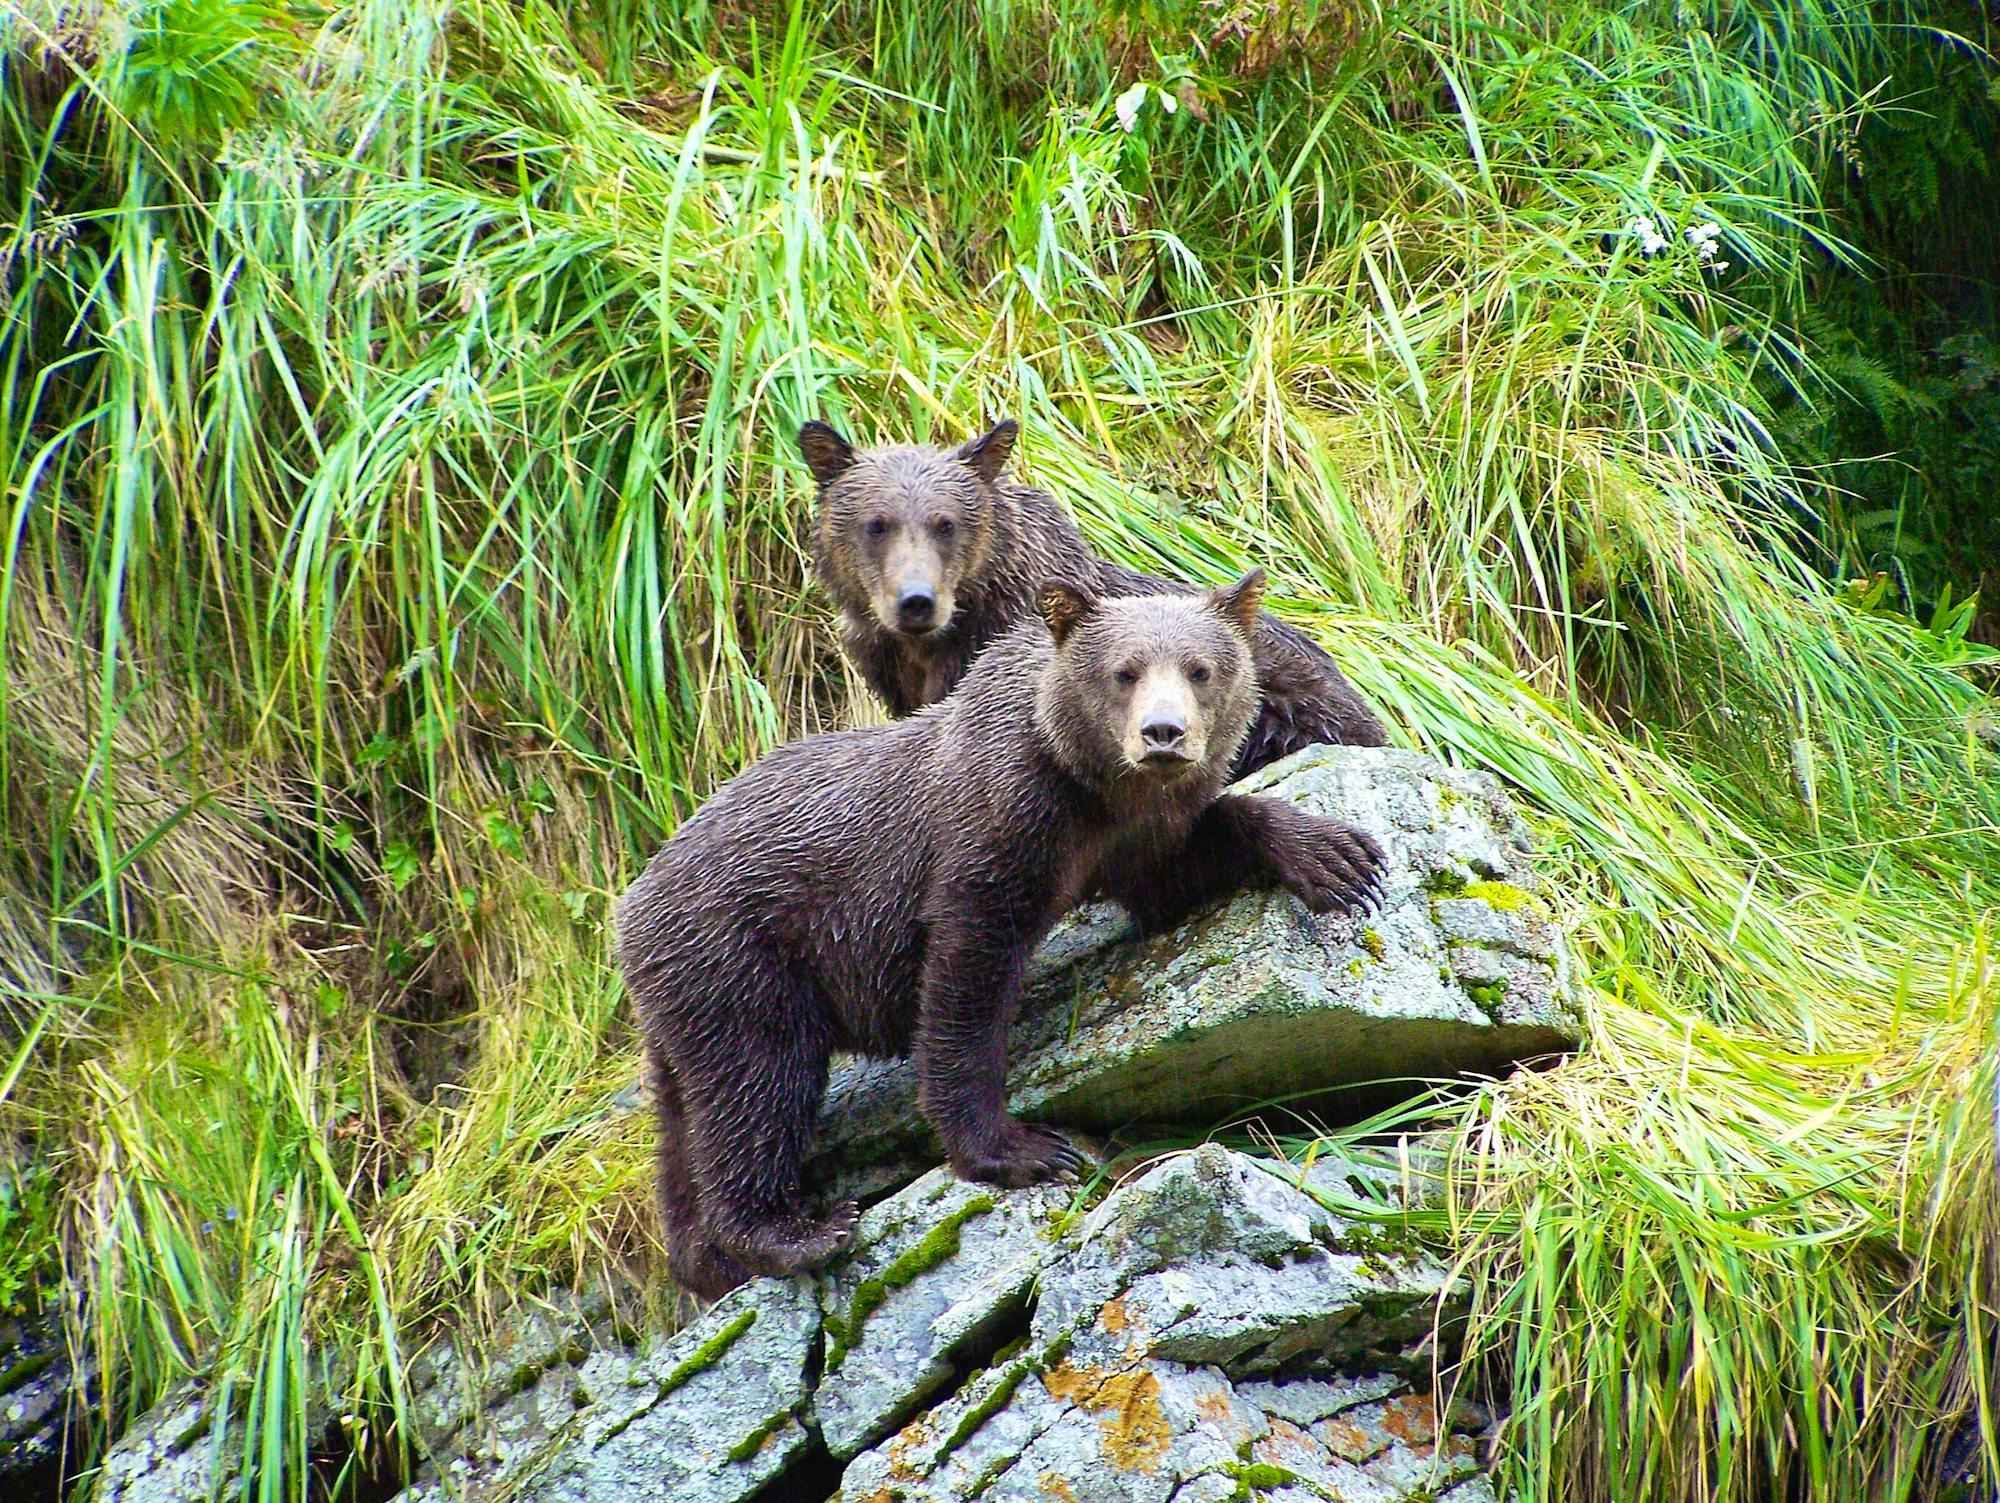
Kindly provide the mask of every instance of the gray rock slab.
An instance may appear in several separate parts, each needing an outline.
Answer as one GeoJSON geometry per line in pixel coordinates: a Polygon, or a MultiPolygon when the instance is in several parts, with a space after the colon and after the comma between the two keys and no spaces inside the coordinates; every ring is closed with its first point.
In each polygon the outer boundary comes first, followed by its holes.
{"type": "Polygon", "coordinates": [[[452,1455],[439,1457],[430,1479],[400,1495],[397,1503],[441,1503],[501,1498],[520,1503],[739,1503],[766,1488],[812,1443],[808,1417],[810,1367],[820,1347],[820,1305],[810,1279],[756,1280],[721,1300],[672,1337],[634,1353],[614,1346],[557,1361],[520,1391],[482,1409],[476,1424],[461,1426],[452,1455]]]}
{"type": "Polygon", "coordinates": [[[51,1312],[38,1315],[0,1318],[0,1495],[32,1473],[52,1472],[62,1464],[68,1427],[87,1408],[95,1386],[87,1367],[81,1380],[75,1370],[59,1318],[51,1312]]]}
{"type": "Polygon", "coordinates": [[[103,1456],[94,1494],[99,1503],[207,1503],[233,1480],[240,1444],[229,1445],[227,1416],[219,1415],[197,1384],[187,1384],[174,1391],[128,1428],[103,1456]]]}
{"type": "Polygon", "coordinates": [[[510,1495],[529,1503],[728,1503],[750,1497],[775,1477],[808,1442],[809,1365],[818,1346],[820,1317],[816,1293],[807,1279],[754,1281],[723,1299],[645,1360],[628,1365],[607,1353],[595,1366],[587,1361],[579,1375],[579,1422],[554,1453],[522,1472],[510,1495]]]}
{"type": "Polygon", "coordinates": [[[855,1251],[830,1268],[821,1297],[826,1341],[813,1412],[833,1456],[848,1457],[885,1436],[944,1385],[966,1358],[990,1348],[1003,1324],[1022,1317],[1031,1286],[1042,1269],[1062,1250],[1056,1230],[1076,1191],[1061,1185],[1002,1191],[961,1181],[941,1167],[865,1213],[856,1229],[855,1251]]]}
{"type": "MultiPolygon", "coordinates": [[[[1000,1193],[935,1170],[863,1214],[852,1251],[812,1278],[753,1281],[680,1332],[637,1353],[617,1342],[580,1349],[593,1306],[521,1322],[503,1353],[454,1388],[450,1363],[423,1372],[453,1449],[401,1503],[732,1503],[831,1492],[829,1469],[840,1468],[843,1503],[909,1503],[960,1498],[1156,1503],[1255,1498],[1415,1503],[1474,1480],[1472,1410],[1441,1426],[1427,1388],[1430,1363],[1409,1353],[1458,1307],[1446,1269],[1367,1224],[1329,1210],[1321,1195],[1392,1204],[1403,1181],[1392,1169],[1325,1156],[1306,1169],[1264,1163],[1212,1144],[1157,1161],[1084,1210],[1066,1185],[1000,1193]]],[[[144,1456],[150,1477],[203,1430],[199,1407],[163,1408],[156,1429],[172,1443],[144,1456]]],[[[118,1496],[123,1503],[182,1503],[186,1492],[118,1496]]]]}
{"type": "Polygon", "coordinates": [[[1455,1306],[1447,1270],[1417,1252],[1388,1250],[1299,1187],[1314,1176],[1383,1175],[1384,1171],[1326,1162],[1292,1178],[1215,1144],[1167,1159],[1114,1191],[1086,1217],[1041,1274],[1026,1341],[846,1467],[840,1496],[849,1503],[916,1503],[929,1499],[1146,1500],[1265,1497],[1338,1498],[1395,1503],[1430,1497],[1472,1474],[1471,1442],[1459,1433],[1441,1436],[1416,1363],[1382,1369],[1455,1306]]]}
{"type": "Polygon", "coordinates": [[[603,1290],[582,1294],[558,1293],[539,1303],[524,1305],[501,1321],[497,1329],[436,1341],[410,1361],[406,1376],[418,1444],[427,1455],[447,1450],[465,1425],[482,1416],[491,1415],[502,1401],[531,1387],[544,1372],[581,1362],[591,1351],[617,1342],[612,1301],[603,1290]]]}
{"type": "Polygon", "coordinates": [[[1213,1144],[1174,1157],[1115,1191],[1082,1223],[1078,1246],[1046,1278],[1034,1319],[1034,1339],[1046,1345],[1069,1335],[1078,1348],[1103,1345],[1099,1337],[1176,1362],[1217,1365],[1235,1379],[1275,1373],[1308,1358],[1326,1363],[1369,1355],[1384,1362],[1429,1332],[1450,1303],[1447,1271],[1431,1257],[1393,1244],[1332,1214],[1301,1188],[1254,1160],[1213,1144]]]}

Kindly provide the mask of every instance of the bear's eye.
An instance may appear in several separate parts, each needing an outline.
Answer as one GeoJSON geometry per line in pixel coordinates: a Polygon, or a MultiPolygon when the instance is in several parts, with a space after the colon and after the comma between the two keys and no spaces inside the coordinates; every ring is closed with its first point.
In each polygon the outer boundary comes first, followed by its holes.
{"type": "Polygon", "coordinates": [[[1129,667],[1117,669],[1114,676],[1119,685],[1130,686],[1136,683],[1139,676],[1137,672],[1129,667]]]}
{"type": "Polygon", "coordinates": [[[948,539],[954,536],[956,529],[956,523],[951,518],[938,518],[933,525],[933,533],[941,539],[948,539]]]}
{"type": "Polygon", "coordinates": [[[1192,682],[1199,684],[1208,682],[1210,677],[1210,669],[1203,665],[1198,665],[1190,670],[1189,675],[1192,682]]]}
{"type": "Polygon", "coordinates": [[[873,517],[866,522],[864,530],[867,536],[871,538],[880,538],[888,532],[888,524],[886,520],[880,517],[873,517]]]}

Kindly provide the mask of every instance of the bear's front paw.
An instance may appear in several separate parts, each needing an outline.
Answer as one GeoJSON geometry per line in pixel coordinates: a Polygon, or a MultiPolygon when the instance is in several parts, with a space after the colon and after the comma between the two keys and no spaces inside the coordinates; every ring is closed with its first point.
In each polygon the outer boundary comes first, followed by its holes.
{"type": "Polygon", "coordinates": [[[960,1177],[1013,1189],[1060,1177],[1075,1177],[1092,1163],[1088,1154],[1059,1131],[1009,1120],[994,1142],[975,1151],[952,1154],[953,1167],[960,1177]]]}
{"type": "Polygon", "coordinates": [[[1384,854],[1378,843],[1365,832],[1333,819],[1300,813],[1270,855],[1281,883],[1315,913],[1341,908],[1356,914],[1379,908],[1383,900],[1384,854]]]}

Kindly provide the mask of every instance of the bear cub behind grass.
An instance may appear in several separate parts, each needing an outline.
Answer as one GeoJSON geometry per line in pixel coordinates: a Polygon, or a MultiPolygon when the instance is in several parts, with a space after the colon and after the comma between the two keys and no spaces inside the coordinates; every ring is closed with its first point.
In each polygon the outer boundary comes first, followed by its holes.
{"type": "Polygon", "coordinates": [[[1259,699],[1249,646],[1264,576],[1256,570],[1230,588],[1205,594],[1101,600],[1059,583],[1041,593],[1037,612],[981,656],[954,697],[903,722],[812,737],[776,750],[725,786],[669,840],[616,907],[617,952],[642,1026],[659,1120],[659,1189],[674,1277],[687,1290],[712,1299],[757,1273],[783,1275],[825,1262],[851,1235],[852,1202],[817,1220],[803,1212],[800,1171],[835,1051],[916,1058],[920,1107],[959,1175],[1012,1187],[1080,1169],[1082,1154],[1058,1132],[1018,1121],[1004,1111],[1005,1035],[1030,954],[1057,918],[1088,896],[1108,895],[1153,929],[1254,880],[1282,884],[1316,912],[1378,901],[1381,851],[1365,833],[1276,800],[1220,794],[1259,699]]]}
{"type": "MultiPolygon", "coordinates": [[[[857,451],[828,424],[803,424],[797,442],[819,486],[814,570],[840,610],[842,640],[848,655],[893,716],[902,717],[946,697],[983,647],[1033,612],[1037,588],[1052,579],[1085,591],[1118,596],[1191,593],[1189,587],[1098,559],[1052,495],[1005,479],[1002,472],[1019,429],[1009,420],[956,449],[891,445],[857,451]]],[[[1385,729],[1326,652],[1303,633],[1266,613],[1255,619],[1250,639],[1262,698],[1236,758],[1234,776],[1240,777],[1310,744],[1386,745],[1385,729]]]]}

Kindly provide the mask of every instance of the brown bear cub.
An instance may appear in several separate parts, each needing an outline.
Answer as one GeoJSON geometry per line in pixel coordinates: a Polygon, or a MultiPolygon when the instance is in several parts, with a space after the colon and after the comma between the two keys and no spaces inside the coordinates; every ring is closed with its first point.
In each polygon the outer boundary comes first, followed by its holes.
{"type": "MultiPolygon", "coordinates": [[[[1039,586],[1054,580],[1087,592],[1118,596],[1189,592],[1187,586],[1123,568],[1093,555],[1078,529],[1050,494],[1008,481],[1000,475],[1019,429],[1006,420],[956,450],[891,445],[857,452],[831,426],[809,421],[799,430],[798,445],[819,486],[814,572],[838,605],[847,654],[894,717],[901,717],[946,697],[981,650],[1032,611],[1039,586]]],[[[1325,651],[1300,632],[1266,613],[1257,618],[1251,641],[1263,698],[1232,770],[1239,777],[1310,744],[1385,745],[1384,727],[1325,651]]]]}
{"type": "Polygon", "coordinates": [[[854,1205],[815,1220],[802,1210],[801,1167],[836,1049],[877,1057],[915,1055],[921,1109],[959,1175],[1011,1187],[1079,1169],[1083,1156],[1059,1132],[1018,1122],[1004,1110],[1005,1034],[1030,954],[1057,918],[1087,896],[1110,896],[1147,927],[1160,927],[1248,882],[1279,883],[1317,912],[1378,901],[1381,851],[1365,833],[1281,801],[1219,794],[1259,701],[1249,645],[1263,578],[1256,570],[1233,587],[1205,595],[1100,600],[1059,584],[1042,593],[1038,612],[982,655],[955,696],[902,722],[812,737],[774,751],[725,786],[669,840],[616,907],[617,952],[643,1030],[658,1112],[660,1194],[675,1279],[693,1293],[714,1298],[756,1273],[787,1274],[828,1260],[850,1236],[854,1205]]]}

